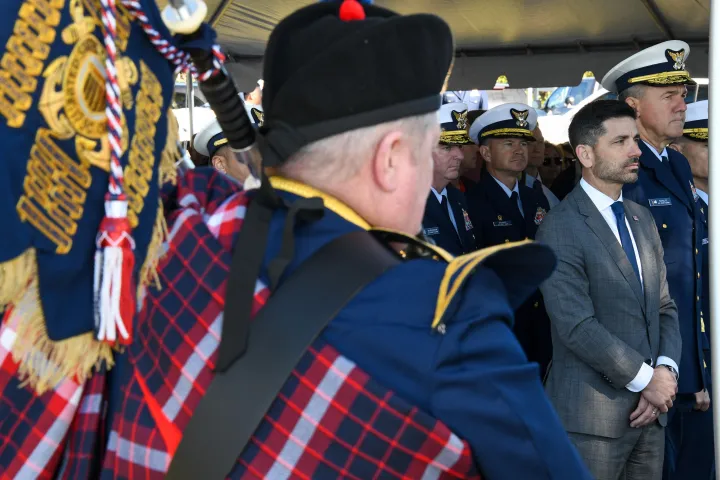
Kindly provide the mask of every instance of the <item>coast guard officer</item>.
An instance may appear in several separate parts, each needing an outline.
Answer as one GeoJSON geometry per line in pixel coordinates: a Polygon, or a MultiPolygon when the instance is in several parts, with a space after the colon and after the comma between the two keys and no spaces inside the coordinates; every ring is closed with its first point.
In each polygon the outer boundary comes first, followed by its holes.
{"type": "Polygon", "coordinates": [[[656,222],[663,245],[670,293],[677,304],[683,348],[679,372],[671,367],[658,366],[657,368],[670,368],[678,380],[678,391],[674,409],[670,412],[666,434],[665,478],[682,480],[692,478],[701,478],[679,468],[685,463],[681,457],[688,453],[686,442],[694,435],[687,420],[700,412],[693,409],[708,385],[702,345],[703,334],[701,330],[702,254],[701,213],[690,167],[686,158],[679,152],[666,148],[674,139],[682,136],[686,110],[686,85],[694,83],[684,65],[691,50],[686,42],[672,40],[650,47],[625,60],[609,71],[602,81],[602,85],[636,110],[641,152],[639,176],[637,183],[625,185],[623,196],[649,208],[656,222]]]}
{"type": "MultiPolygon", "coordinates": [[[[702,243],[701,254],[703,258],[701,276],[703,280],[701,298],[700,327],[703,334],[703,343],[704,359],[710,371],[711,367],[710,360],[709,284],[709,280],[708,203],[708,185],[709,159],[708,140],[709,136],[708,123],[708,100],[688,104],[683,136],[674,141],[671,147],[680,152],[688,159],[697,193],[701,219],[700,237],[702,243]]],[[[687,478],[712,478],[714,448],[712,414],[709,393],[710,375],[707,375],[708,385],[706,390],[697,394],[694,410],[699,411],[685,419],[693,434],[683,442],[684,453],[679,457],[678,471],[686,472],[687,478]]]]}
{"type": "MultiPolygon", "coordinates": [[[[217,120],[214,120],[194,137],[193,148],[200,154],[208,158],[207,164],[219,171],[228,175],[243,185],[244,190],[248,190],[259,187],[259,180],[252,176],[247,166],[237,160],[217,120]]],[[[261,106],[246,104],[246,109],[256,128],[262,127],[263,122],[263,110],[261,106]]]]}
{"type": "MultiPolygon", "coordinates": [[[[470,139],[477,144],[479,153],[486,166],[479,183],[466,194],[469,208],[470,218],[475,226],[477,247],[482,248],[527,239],[534,239],[537,229],[550,207],[545,195],[517,180],[528,164],[528,144],[535,141],[533,131],[538,123],[535,110],[525,104],[504,104],[489,110],[474,121],[469,130],[470,139]]],[[[551,358],[552,352],[550,329],[541,294],[537,292],[517,310],[514,330],[529,359],[538,363],[543,377],[551,358]]]]}
{"type": "Polygon", "coordinates": [[[461,102],[443,104],[438,113],[438,118],[441,128],[440,140],[432,152],[434,166],[432,188],[427,200],[423,221],[423,232],[425,236],[453,255],[461,255],[475,251],[475,241],[473,225],[469,216],[464,194],[449,182],[459,179],[460,172],[460,164],[464,157],[462,147],[471,143],[467,131],[467,106],[461,102]]]}

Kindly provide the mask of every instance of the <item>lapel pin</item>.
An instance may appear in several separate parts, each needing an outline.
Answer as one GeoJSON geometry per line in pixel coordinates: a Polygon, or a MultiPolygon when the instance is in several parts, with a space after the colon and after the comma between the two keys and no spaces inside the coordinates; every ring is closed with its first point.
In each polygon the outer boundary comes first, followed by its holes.
{"type": "Polygon", "coordinates": [[[639,221],[639,217],[634,215],[632,217],[634,221],[637,221],[635,222],[639,221]]]}

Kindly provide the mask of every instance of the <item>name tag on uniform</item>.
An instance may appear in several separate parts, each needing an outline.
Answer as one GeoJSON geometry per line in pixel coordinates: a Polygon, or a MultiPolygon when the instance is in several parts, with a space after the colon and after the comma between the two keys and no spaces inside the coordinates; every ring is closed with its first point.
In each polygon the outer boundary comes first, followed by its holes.
{"type": "Polygon", "coordinates": [[[493,222],[493,226],[496,227],[503,227],[512,226],[512,222],[507,220],[505,221],[499,221],[493,222]]]}
{"type": "Polygon", "coordinates": [[[650,207],[654,207],[671,206],[672,204],[671,198],[658,198],[654,199],[648,199],[650,207]]]}
{"type": "Polygon", "coordinates": [[[428,228],[423,230],[424,235],[428,236],[437,235],[440,233],[439,228],[440,227],[431,227],[433,228],[428,228]]]}
{"type": "Polygon", "coordinates": [[[707,237],[702,239],[702,245],[706,245],[710,242],[709,241],[707,237]]]}

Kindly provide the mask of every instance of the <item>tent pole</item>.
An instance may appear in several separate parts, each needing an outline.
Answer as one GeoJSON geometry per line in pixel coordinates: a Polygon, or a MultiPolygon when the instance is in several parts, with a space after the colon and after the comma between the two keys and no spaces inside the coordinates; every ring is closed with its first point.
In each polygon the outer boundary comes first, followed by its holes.
{"type": "Polygon", "coordinates": [[[194,105],[194,90],[193,77],[187,72],[186,81],[186,105],[188,109],[189,123],[189,134],[190,136],[189,145],[193,145],[194,129],[193,119],[194,105]]]}
{"type": "MultiPolygon", "coordinates": [[[[710,254],[709,275],[710,287],[709,291],[710,299],[711,347],[712,369],[712,399],[713,403],[720,400],[720,319],[720,280],[720,246],[720,208],[709,208],[709,238],[714,240],[709,243],[710,254]]],[[[709,78],[714,79],[709,85],[709,119],[711,131],[720,132],[720,5],[717,0],[710,3],[710,42],[709,65],[709,78]]],[[[710,150],[709,191],[716,190],[720,191],[720,143],[709,140],[709,146],[710,150]]],[[[718,435],[720,431],[720,408],[714,406],[713,411],[716,476],[716,480],[720,480],[720,445],[718,435]]]]}

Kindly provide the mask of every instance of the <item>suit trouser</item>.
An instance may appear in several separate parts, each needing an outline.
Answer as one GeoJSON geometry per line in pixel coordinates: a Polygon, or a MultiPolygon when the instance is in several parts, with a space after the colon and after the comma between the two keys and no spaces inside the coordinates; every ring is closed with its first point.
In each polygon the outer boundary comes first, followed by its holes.
{"type": "Polygon", "coordinates": [[[690,410],[686,404],[678,408],[673,408],[668,417],[668,424],[666,430],[665,461],[663,480],[711,480],[714,470],[714,452],[712,406],[707,412],[690,410]]]}
{"type": "Polygon", "coordinates": [[[660,480],[662,476],[665,437],[664,428],[654,421],[653,423],[640,429],[629,429],[625,435],[619,438],[611,438],[574,433],[569,433],[569,437],[577,449],[596,480],[660,480]]]}

